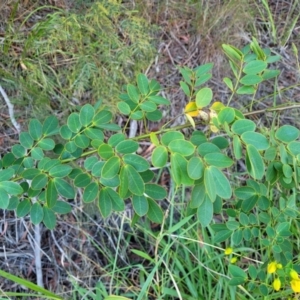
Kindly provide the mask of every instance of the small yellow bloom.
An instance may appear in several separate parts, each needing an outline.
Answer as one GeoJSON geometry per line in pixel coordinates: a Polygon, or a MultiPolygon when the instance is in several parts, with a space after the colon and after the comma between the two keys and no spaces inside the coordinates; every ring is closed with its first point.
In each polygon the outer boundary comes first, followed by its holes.
{"type": "Polygon", "coordinates": [[[281,282],[279,278],[276,278],[273,282],[273,287],[275,291],[279,291],[281,287],[281,282]]]}
{"type": "Polygon", "coordinates": [[[282,269],[283,268],[282,264],[278,263],[276,266],[277,269],[282,269]]]}
{"type": "Polygon", "coordinates": [[[225,249],[224,252],[225,255],[230,255],[233,251],[234,250],[230,247],[229,247],[225,249]]]}
{"type": "Polygon", "coordinates": [[[232,264],[235,264],[237,261],[237,257],[232,257],[230,260],[231,265],[232,264]]]}
{"type": "Polygon", "coordinates": [[[269,263],[267,267],[267,273],[270,274],[275,273],[277,269],[277,264],[274,260],[274,262],[269,263]]]}
{"type": "Polygon", "coordinates": [[[197,117],[199,112],[198,113],[198,108],[195,102],[189,102],[185,107],[184,111],[185,113],[186,114],[192,117],[197,117]]]}
{"type": "Polygon", "coordinates": [[[290,277],[294,280],[299,280],[299,278],[298,273],[294,270],[292,269],[289,274],[290,274],[290,277]]]}
{"type": "Polygon", "coordinates": [[[298,279],[294,279],[290,282],[292,290],[296,293],[300,293],[300,280],[298,279]]]}

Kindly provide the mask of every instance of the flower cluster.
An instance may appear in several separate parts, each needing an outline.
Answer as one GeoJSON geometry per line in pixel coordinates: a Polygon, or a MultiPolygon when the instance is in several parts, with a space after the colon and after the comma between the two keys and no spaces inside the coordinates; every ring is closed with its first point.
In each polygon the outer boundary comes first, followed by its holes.
{"type": "MultiPolygon", "coordinates": [[[[295,270],[291,269],[289,273],[289,274],[291,278],[290,284],[293,291],[293,292],[298,293],[300,293],[300,279],[298,274],[295,270]]],[[[275,272],[279,269],[282,269],[282,265],[281,264],[276,262],[277,261],[272,261],[274,262],[270,262],[267,267],[267,273],[270,274],[277,273],[275,272]]],[[[274,280],[272,285],[275,291],[279,291],[281,287],[281,282],[279,278],[277,276],[274,280]]]]}
{"type": "MultiPolygon", "coordinates": [[[[228,256],[232,254],[233,253],[233,249],[230,247],[229,247],[224,250],[224,254],[228,256]]],[[[235,264],[237,262],[238,258],[235,256],[234,256],[230,258],[230,262],[231,264],[235,264]]]]}
{"type": "Polygon", "coordinates": [[[300,293],[300,281],[298,273],[295,270],[291,270],[290,272],[290,276],[292,280],[290,282],[292,290],[296,293],[300,293]]]}

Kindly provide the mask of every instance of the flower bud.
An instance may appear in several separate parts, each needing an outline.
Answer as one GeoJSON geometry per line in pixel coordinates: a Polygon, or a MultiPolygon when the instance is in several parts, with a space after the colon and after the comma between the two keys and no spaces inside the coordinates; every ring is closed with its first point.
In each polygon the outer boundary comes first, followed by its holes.
{"type": "Polygon", "coordinates": [[[235,264],[237,261],[237,257],[232,257],[230,260],[231,265],[232,264],[235,264]]]}
{"type": "Polygon", "coordinates": [[[234,250],[230,247],[229,247],[225,249],[224,252],[225,255],[230,255],[233,251],[234,250]]]}
{"type": "Polygon", "coordinates": [[[269,263],[267,267],[267,273],[270,274],[275,273],[277,268],[277,264],[274,260],[274,262],[269,263]]]}
{"type": "Polygon", "coordinates": [[[298,273],[294,270],[292,269],[289,274],[290,274],[290,276],[292,279],[297,280],[299,279],[298,273]]]}
{"type": "Polygon", "coordinates": [[[279,291],[281,287],[281,282],[279,278],[276,278],[273,282],[273,287],[275,291],[279,291]]]}

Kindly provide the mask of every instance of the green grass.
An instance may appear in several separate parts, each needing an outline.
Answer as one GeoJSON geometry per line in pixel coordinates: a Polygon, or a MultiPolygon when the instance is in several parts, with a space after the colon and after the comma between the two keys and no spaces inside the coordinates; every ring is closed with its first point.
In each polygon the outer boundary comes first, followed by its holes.
{"type": "Polygon", "coordinates": [[[99,1],[81,12],[63,10],[52,7],[43,6],[26,12],[19,27],[14,21],[16,12],[12,12],[5,32],[6,36],[5,43],[2,48],[0,62],[2,76],[5,80],[2,85],[12,97],[11,101],[19,105],[48,108],[59,110],[87,102],[94,103],[100,98],[109,103],[113,110],[119,93],[120,87],[134,78],[137,72],[147,68],[153,58],[156,44],[150,34],[154,31],[154,28],[138,15],[137,11],[129,10],[116,2],[99,1]],[[31,18],[41,18],[28,30],[24,31],[31,18]],[[13,55],[15,45],[17,45],[17,55],[13,55]],[[44,14],[49,9],[53,10],[51,14],[44,14]]]}

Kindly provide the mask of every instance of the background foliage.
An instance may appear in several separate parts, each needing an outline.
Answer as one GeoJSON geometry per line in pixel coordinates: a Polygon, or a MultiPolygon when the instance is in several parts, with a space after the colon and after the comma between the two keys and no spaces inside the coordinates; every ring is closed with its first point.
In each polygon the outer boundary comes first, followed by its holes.
{"type": "Polygon", "coordinates": [[[6,78],[2,84],[10,94],[18,90],[18,94],[11,99],[19,105],[50,106],[54,109],[67,109],[70,104],[75,105],[86,101],[95,102],[101,97],[113,106],[118,96],[119,87],[133,79],[137,72],[148,67],[154,55],[155,44],[151,34],[155,28],[138,15],[137,11],[127,9],[116,1],[98,1],[77,13],[74,9],[69,11],[47,6],[37,7],[23,15],[20,26],[14,18],[22,4],[16,1],[6,28],[5,40],[2,46],[1,68],[2,78],[6,78]],[[33,21],[41,15],[43,20],[33,21]],[[53,13],[46,13],[52,8],[53,13]]]}

